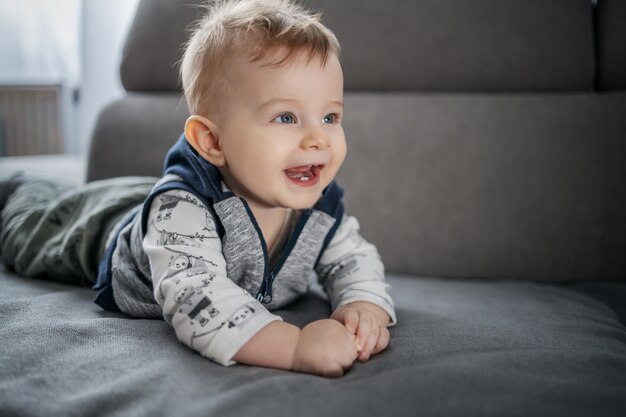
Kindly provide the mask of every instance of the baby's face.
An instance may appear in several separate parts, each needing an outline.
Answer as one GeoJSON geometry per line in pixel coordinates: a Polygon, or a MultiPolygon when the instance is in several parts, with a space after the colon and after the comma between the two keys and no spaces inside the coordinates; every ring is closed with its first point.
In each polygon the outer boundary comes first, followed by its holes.
{"type": "Polygon", "coordinates": [[[221,170],[227,185],[239,196],[244,198],[252,205],[265,208],[278,207],[299,209],[313,206],[323,190],[334,178],[345,157],[346,145],[341,120],[343,116],[343,79],[341,67],[337,57],[331,56],[323,67],[319,58],[315,57],[309,61],[307,54],[297,54],[285,64],[278,67],[269,65],[264,61],[250,62],[244,57],[234,61],[227,67],[226,76],[227,93],[216,121],[217,131],[227,164],[221,170]]]}

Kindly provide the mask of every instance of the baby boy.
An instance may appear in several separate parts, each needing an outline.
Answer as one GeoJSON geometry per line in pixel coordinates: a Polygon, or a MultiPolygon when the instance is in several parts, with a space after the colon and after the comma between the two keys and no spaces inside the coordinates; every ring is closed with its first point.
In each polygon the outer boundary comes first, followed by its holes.
{"type": "Polygon", "coordinates": [[[171,324],[179,340],[209,359],[226,366],[239,363],[341,377],[355,360],[366,361],[389,344],[388,327],[396,323],[394,308],[384,277],[384,268],[376,248],[361,237],[357,220],[344,212],[341,189],[333,180],[347,153],[342,123],[344,109],[342,71],[339,59],[340,47],[334,35],[312,14],[286,0],[213,1],[187,43],[181,65],[181,77],[190,113],[183,134],[166,156],[164,176],[149,191],[145,202],[116,222],[108,236],[95,287],[99,292],[96,302],[104,308],[138,317],[161,317],[171,324]],[[307,291],[315,272],[331,302],[332,317],[312,322],[301,329],[270,312],[291,302],[307,291]]]}

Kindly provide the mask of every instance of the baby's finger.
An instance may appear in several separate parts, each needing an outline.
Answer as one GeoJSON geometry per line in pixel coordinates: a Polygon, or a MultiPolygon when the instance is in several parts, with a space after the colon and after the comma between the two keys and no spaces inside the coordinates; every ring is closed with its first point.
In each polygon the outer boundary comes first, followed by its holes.
{"type": "Polygon", "coordinates": [[[359,360],[363,361],[367,361],[370,357],[379,337],[379,327],[374,325],[371,329],[370,334],[368,338],[365,346],[361,352],[359,356],[359,360]]]}
{"type": "Polygon", "coordinates": [[[346,328],[351,334],[355,334],[357,330],[359,323],[359,314],[357,310],[352,309],[348,309],[345,313],[343,323],[346,328]]]}
{"type": "Polygon", "coordinates": [[[368,341],[372,327],[372,323],[370,319],[367,315],[363,315],[359,317],[359,322],[357,331],[356,336],[357,348],[359,352],[363,351],[368,341]]]}
{"type": "Polygon", "coordinates": [[[380,329],[379,336],[373,351],[372,353],[376,354],[380,352],[385,349],[388,345],[390,339],[390,335],[389,330],[385,327],[380,327],[380,329]]]}

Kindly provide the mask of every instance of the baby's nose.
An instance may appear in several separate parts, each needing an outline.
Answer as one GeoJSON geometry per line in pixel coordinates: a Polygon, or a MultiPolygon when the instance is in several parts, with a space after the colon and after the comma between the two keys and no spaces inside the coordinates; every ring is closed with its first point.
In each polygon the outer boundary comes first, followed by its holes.
{"type": "Polygon", "coordinates": [[[327,133],[323,129],[319,128],[317,129],[313,129],[306,134],[302,141],[302,146],[305,150],[318,149],[323,149],[328,147],[330,143],[327,133]]]}

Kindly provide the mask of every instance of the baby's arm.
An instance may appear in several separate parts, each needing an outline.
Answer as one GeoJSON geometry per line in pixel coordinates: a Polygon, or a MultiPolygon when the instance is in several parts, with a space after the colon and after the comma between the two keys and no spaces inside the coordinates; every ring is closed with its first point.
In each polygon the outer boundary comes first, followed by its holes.
{"type": "Polygon", "coordinates": [[[301,330],[296,326],[282,322],[272,322],[255,335],[239,351],[233,359],[238,362],[253,365],[283,369],[316,374],[331,377],[340,377],[351,367],[357,356],[357,351],[353,336],[338,321],[326,319],[312,322],[301,330]]]}
{"type": "Polygon", "coordinates": [[[190,194],[183,191],[169,191],[155,198],[149,214],[146,235],[142,244],[150,261],[156,300],[162,306],[165,320],[172,325],[179,340],[204,356],[226,366],[239,362],[254,365],[311,372],[334,376],[339,375],[350,366],[356,357],[356,349],[353,336],[343,329],[340,333],[334,323],[323,323],[301,330],[295,326],[282,322],[280,317],[271,313],[248,293],[227,277],[225,260],[221,250],[221,244],[211,213],[190,194]],[[334,338],[309,336],[320,332],[333,333],[334,338]],[[312,356],[307,348],[310,344],[320,349],[312,356]],[[310,341],[320,339],[316,345],[310,341]]]}
{"type": "Polygon", "coordinates": [[[227,277],[225,260],[221,251],[221,243],[212,215],[193,195],[182,191],[169,191],[156,197],[149,212],[143,246],[150,262],[155,298],[163,310],[164,319],[171,324],[179,340],[209,359],[226,366],[236,363],[231,359],[239,349],[255,334],[270,323],[282,319],[272,314],[249,294],[227,277]]]}
{"type": "Polygon", "coordinates": [[[330,299],[333,312],[331,317],[343,323],[350,332],[356,335],[356,340],[359,347],[359,360],[365,361],[369,359],[370,354],[379,352],[385,348],[389,341],[389,333],[386,327],[395,325],[396,321],[394,304],[388,292],[388,288],[384,276],[384,267],[376,247],[368,242],[360,235],[358,222],[354,217],[344,216],[336,233],[320,260],[316,269],[321,283],[330,299]]]}

